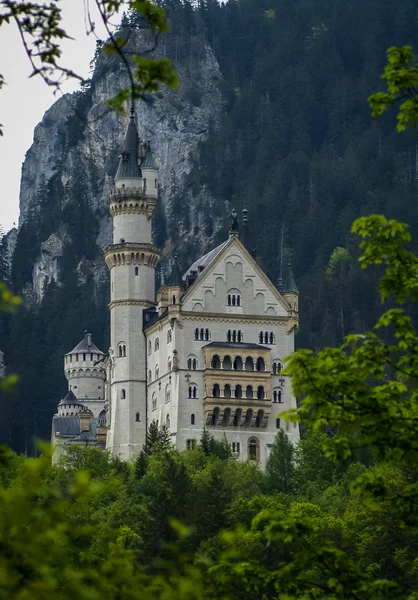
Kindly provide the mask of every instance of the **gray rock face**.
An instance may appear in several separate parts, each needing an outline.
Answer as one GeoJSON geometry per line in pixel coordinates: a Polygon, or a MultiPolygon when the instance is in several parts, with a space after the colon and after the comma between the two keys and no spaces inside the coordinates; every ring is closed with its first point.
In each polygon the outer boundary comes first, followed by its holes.
{"type": "MultiPolygon", "coordinates": [[[[126,130],[128,117],[119,116],[107,106],[106,100],[113,96],[119,88],[127,86],[127,75],[119,61],[101,57],[98,62],[92,80],[91,90],[84,105],[79,102],[81,96],[76,94],[63,96],[48,110],[34,131],[34,140],[23,164],[20,195],[20,226],[34,215],[40,216],[45,208],[39,193],[42,183],[58,176],[64,190],[68,189],[75,164],[83,163],[90,174],[94,163],[94,181],[90,181],[87,192],[89,204],[99,224],[95,242],[102,249],[111,241],[111,223],[107,205],[109,191],[126,130]]],[[[222,108],[220,87],[221,75],[218,64],[210,48],[202,47],[199,59],[192,64],[174,63],[181,83],[178,90],[164,88],[148,101],[137,102],[135,108],[141,141],[149,140],[159,167],[160,201],[166,211],[174,194],[182,194],[186,178],[192,167],[192,159],[198,157],[198,146],[208,132],[209,124],[217,122],[222,108]]],[[[41,239],[41,249],[33,268],[33,291],[39,301],[46,280],[60,280],[59,264],[68,236],[68,225],[63,220],[47,239],[41,239]]],[[[82,259],[77,272],[82,280],[90,269],[97,283],[107,276],[104,259],[92,262],[82,259]]],[[[198,216],[193,217],[194,203],[199,204],[199,198],[189,200],[192,226],[198,223],[198,216]]],[[[135,31],[133,43],[141,45],[143,32],[135,31]]],[[[67,202],[77,200],[66,196],[65,190],[60,203],[63,209],[67,202]]]]}

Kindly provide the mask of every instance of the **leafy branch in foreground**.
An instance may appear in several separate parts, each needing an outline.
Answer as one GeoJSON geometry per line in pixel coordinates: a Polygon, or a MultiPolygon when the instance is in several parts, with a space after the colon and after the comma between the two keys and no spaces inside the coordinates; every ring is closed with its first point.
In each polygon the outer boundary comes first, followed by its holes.
{"type": "MultiPolygon", "coordinates": [[[[142,99],[146,93],[150,93],[157,90],[160,83],[177,88],[178,80],[170,61],[163,58],[152,59],[136,54],[128,58],[125,49],[128,39],[111,31],[114,27],[111,21],[123,9],[137,12],[143,16],[153,37],[153,44],[149,51],[156,50],[160,33],[169,31],[168,19],[165,11],[149,0],[93,0],[109,37],[103,49],[108,54],[117,54],[121,59],[129,80],[129,87],[120,89],[109,103],[116,110],[123,112],[126,99],[142,99]]],[[[18,29],[24,49],[29,59],[32,70],[30,76],[40,75],[47,85],[59,90],[63,82],[69,79],[75,79],[82,82],[83,78],[72,69],[63,65],[61,61],[62,54],[61,43],[63,39],[73,39],[62,26],[62,13],[57,0],[44,4],[14,0],[3,0],[0,9],[0,26],[14,22],[18,29]]],[[[86,34],[95,34],[95,25],[91,16],[89,0],[84,0],[89,29],[86,34]]],[[[0,90],[4,82],[4,78],[0,73],[0,90]]],[[[0,124],[0,136],[2,131],[0,124]]]]}
{"type": "Polygon", "coordinates": [[[402,47],[390,47],[387,51],[387,55],[388,61],[381,78],[386,81],[387,88],[387,92],[377,92],[368,97],[368,101],[372,109],[372,117],[378,117],[394,104],[400,102],[397,117],[397,127],[398,131],[402,131],[406,129],[407,125],[415,125],[418,119],[418,65],[411,46],[404,46],[402,47]]]}

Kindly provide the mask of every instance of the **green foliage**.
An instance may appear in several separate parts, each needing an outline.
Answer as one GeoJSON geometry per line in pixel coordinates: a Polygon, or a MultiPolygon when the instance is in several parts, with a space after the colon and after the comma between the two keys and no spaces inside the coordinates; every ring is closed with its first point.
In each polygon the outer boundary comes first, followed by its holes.
{"type": "Polygon", "coordinates": [[[399,103],[397,118],[397,127],[398,131],[404,131],[407,126],[415,125],[418,119],[418,66],[411,46],[396,47],[392,46],[387,51],[387,59],[388,61],[381,78],[385,80],[387,87],[387,92],[377,92],[368,97],[368,101],[372,109],[372,116],[377,117],[381,115],[396,102],[399,103]]]}
{"type": "Polygon", "coordinates": [[[267,461],[266,472],[271,488],[280,492],[289,493],[293,491],[294,487],[294,448],[292,444],[289,440],[285,432],[281,429],[277,435],[274,443],[272,447],[267,461]]]}

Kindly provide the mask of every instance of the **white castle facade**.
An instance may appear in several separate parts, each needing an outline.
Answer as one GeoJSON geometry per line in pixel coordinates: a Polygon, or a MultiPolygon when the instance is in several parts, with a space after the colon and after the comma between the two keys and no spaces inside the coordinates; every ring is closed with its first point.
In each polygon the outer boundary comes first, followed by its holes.
{"type": "MultiPolygon", "coordinates": [[[[155,270],[160,258],[159,249],[152,243],[152,218],[158,198],[158,171],[149,145],[140,146],[134,116],[132,112],[124,146],[109,201],[113,225],[113,242],[105,249],[105,259],[110,272],[110,307],[111,337],[109,353],[105,355],[93,343],[89,333],[65,358],[65,372],[69,385],[69,392],[59,405],[53,420],[52,436],[56,461],[70,443],[89,443],[106,448],[122,459],[131,460],[141,451],[150,422],[169,428],[174,446],[181,450],[195,447],[205,427],[220,441],[225,437],[239,460],[258,459],[264,464],[278,429],[287,425],[280,418],[281,412],[296,405],[289,378],[282,374],[283,359],[294,351],[294,334],[298,324],[298,292],[289,266],[286,284],[277,287],[269,280],[256,261],[250,245],[246,210],[240,239],[235,214],[228,239],[192,264],[185,274],[181,274],[176,263],[166,284],[155,290],[155,270]]],[[[293,442],[299,440],[299,429],[293,425],[285,429],[293,442]]]]}

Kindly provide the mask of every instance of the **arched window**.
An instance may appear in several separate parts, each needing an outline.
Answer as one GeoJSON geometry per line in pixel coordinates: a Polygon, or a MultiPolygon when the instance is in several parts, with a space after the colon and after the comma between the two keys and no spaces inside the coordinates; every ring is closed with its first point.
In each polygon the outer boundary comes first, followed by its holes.
{"type": "Polygon", "coordinates": [[[188,397],[189,399],[193,399],[197,398],[197,388],[196,384],[190,384],[188,388],[188,397]]]}
{"type": "Polygon", "coordinates": [[[233,423],[234,428],[235,427],[239,426],[241,420],[242,412],[242,411],[239,407],[235,412],[233,423]]]}
{"type": "Polygon", "coordinates": [[[156,365],[155,370],[155,379],[156,381],[159,377],[159,367],[160,366],[156,365]]]}
{"type": "Polygon", "coordinates": [[[168,414],[166,417],[166,426],[169,430],[170,426],[170,417],[168,414]]]}
{"type": "Polygon", "coordinates": [[[157,399],[155,391],[152,395],[152,410],[156,410],[157,406],[157,399]]]}
{"type": "Polygon", "coordinates": [[[224,397],[227,398],[231,398],[231,388],[229,384],[226,384],[224,387],[224,397]]]}
{"type": "Polygon", "coordinates": [[[140,413],[138,412],[137,411],[135,421],[138,422],[140,422],[140,413]]]}
{"type": "Polygon", "coordinates": [[[235,357],[233,365],[234,370],[242,370],[243,368],[243,364],[242,359],[240,356],[236,356],[238,357],[235,357]]]}
{"type": "Polygon", "coordinates": [[[227,333],[227,342],[231,342],[231,330],[228,330],[227,333]]]}
{"type": "Polygon", "coordinates": [[[263,342],[263,332],[260,332],[259,335],[259,343],[262,344],[263,342]]]}
{"type": "Polygon", "coordinates": [[[202,327],[200,330],[200,340],[204,340],[205,339],[204,334],[205,331],[202,327]]]}
{"type": "Polygon", "coordinates": [[[197,369],[197,361],[195,357],[192,362],[192,369],[195,370],[197,369]]]}
{"type": "Polygon", "coordinates": [[[240,295],[237,295],[236,300],[236,305],[239,306],[241,305],[240,299],[240,295]]]}
{"type": "Polygon", "coordinates": [[[139,269],[136,265],[135,270],[135,276],[138,276],[139,274],[139,269]]]}
{"type": "Polygon", "coordinates": [[[257,391],[257,399],[259,400],[263,400],[264,398],[264,387],[262,386],[258,386],[257,391]]]}
{"type": "Polygon", "coordinates": [[[257,360],[256,365],[256,370],[259,371],[264,371],[265,369],[265,363],[263,358],[261,357],[260,356],[257,360]]]}
{"type": "Polygon", "coordinates": [[[216,398],[219,398],[220,396],[220,388],[219,384],[215,383],[212,390],[212,396],[216,398]]]}
{"type": "Polygon", "coordinates": [[[125,389],[121,389],[121,399],[126,399],[126,393],[125,389]]]}
{"type": "Polygon", "coordinates": [[[152,373],[150,369],[148,372],[148,382],[149,384],[152,380],[152,373]]]}
{"type": "Polygon", "coordinates": [[[258,427],[258,428],[262,426],[264,415],[264,411],[260,410],[259,410],[256,417],[256,427],[258,427]]]}
{"type": "Polygon", "coordinates": [[[155,340],[155,343],[154,350],[157,351],[159,350],[159,338],[158,336],[155,340]]]}
{"type": "Polygon", "coordinates": [[[195,415],[193,414],[191,414],[191,425],[195,425],[195,415]]]}
{"type": "Polygon", "coordinates": [[[274,344],[274,336],[273,332],[270,332],[269,336],[270,340],[270,345],[274,344]]]}
{"type": "Polygon", "coordinates": [[[220,369],[220,359],[218,355],[214,355],[212,358],[212,360],[211,365],[212,369],[220,369]]]}
{"type": "Polygon", "coordinates": [[[152,343],[150,339],[148,342],[148,354],[150,355],[152,352],[152,343]]]}
{"type": "Polygon", "coordinates": [[[170,328],[167,333],[167,343],[171,343],[172,339],[172,332],[170,328]]]}
{"type": "Polygon", "coordinates": [[[170,402],[171,398],[171,389],[169,384],[167,384],[165,390],[165,401],[166,403],[170,402]]]}
{"type": "Polygon", "coordinates": [[[231,296],[232,295],[228,294],[228,298],[227,301],[229,307],[231,304],[231,296]]]}
{"type": "Polygon", "coordinates": [[[232,335],[232,341],[234,344],[237,340],[236,339],[236,330],[233,330],[232,335]]]}
{"type": "Polygon", "coordinates": [[[198,340],[199,338],[199,330],[197,327],[195,330],[195,338],[193,339],[198,340]]]}
{"type": "Polygon", "coordinates": [[[192,368],[192,359],[190,358],[189,357],[187,362],[188,370],[191,370],[192,368]]]}
{"type": "Polygon", "coordinates": [[[205,340],[209,341],[210,339],[210,330],[207,328],[205,331],[205,340]]]}
{"type": "Polygon", "coordinates": [[[235,389],[235,397],[239,399],[242,398],[242,386],[238,384],[235,389]]]}
{"type": "Polygon", "coordinates": [[[237,333],[237,342],[240,343],[244,340],[243,339],[242,333],[243,332],[239,331],[237,333]]]}
{"type": "Polygon", "coordinates": [[[273,375],[279,374],[281,372],[282,368],[282,364],[279,359],[278,361],[277,359],[273,361],[272,370],[273,375]]]}
{"type": "Polygon", "coordinates": [[[223,359],[223,369],[226,370],[231,370],[232,368],[232,363],[231,359],[229,355],[226,355],[223,359]]]}
{"type": "Polygon", "coordinates": [[[253,371],[254,369],[254,362],[252,357],[247,357],[245,361],[245,370],[248,371],[253,371]]]}
{"type": "Polygon", "coordinates": [[[169,373],[172,369],[172,361],[171,357],[169,357],[167,363],[167,369],[169,373]]]}
{"type": "Polygon", "coordinates": [[[280,418],[276,418],[276,429],[280,429],[280,418]]]}
{"type": "Polygon", "coordinates": [[[236,298],[235,294],[233,295],[232,296],[232,306],[235,306],[236,304],[236,298]]]}
{"type": "Polygon", "coordinates": [[[268,344],[269,336],[268,332],[265,332],[264,335],[264,343],[267,344],[268,344]]]}
{"type": "Polygon", "coordinates": [[[211,424],[215,427],[218,423],[219,417],[219,413],[220,411],[218,407],[215,407],[212,414],[211,424]]]}
{"type": "Polygon", "coordinates": [[[251,460],[258,460],[259,458],[259,442],[257,438],[250,438],[248,442],[248,458],[251,460]]]}
{"type": "Polygon", "coordinates": [[[186,442],[186,446],[187,450],[193,450],[196,446],[196,440],[194,439],[188,439],[186,442]]]}
{"type": "Polygon", "coordinates": [[[248,385],[246,389],[246,398],[249,399],[253,399],[253,389],[251,385],[248,385]]]}
{"type": "Polygon", "coordinates": [[[119,343],[118,346],[118,357],[126,357],[126,344],[124,343],[119,343]]]}

